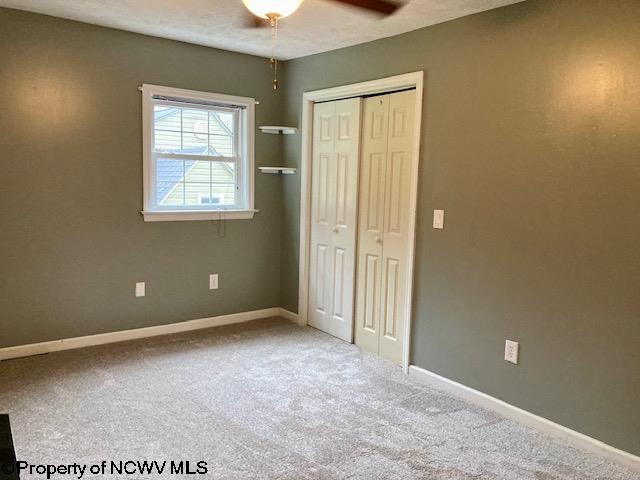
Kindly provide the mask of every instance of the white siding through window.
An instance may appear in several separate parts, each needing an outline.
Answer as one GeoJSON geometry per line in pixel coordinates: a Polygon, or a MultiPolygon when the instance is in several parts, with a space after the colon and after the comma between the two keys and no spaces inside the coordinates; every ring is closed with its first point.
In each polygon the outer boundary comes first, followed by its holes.
{"type": "Polygon", "coordinates": [[[184,212],[253,211],[253,147],[253,99],[233,97],[241,101],[237,104],[225,100],[217,102],[211,100],[212,94],[201,93],[203,98],[197,99],[199,92],[179,91],[188,94],[186,99],[164,93],[174,93],[175,89],[162,87],[144,86],[146,139],[148,143],[145,147],[145,215],[160,212],[184,212]]]}

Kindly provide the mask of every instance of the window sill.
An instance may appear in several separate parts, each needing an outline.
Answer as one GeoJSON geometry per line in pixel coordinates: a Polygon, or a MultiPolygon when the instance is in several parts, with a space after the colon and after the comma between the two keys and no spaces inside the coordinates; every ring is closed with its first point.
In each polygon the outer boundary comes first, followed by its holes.
{"type": "Polygon", "coordinates": [[[209,211],[180,210],[176,211],[145,211],[141,212],[145,222],[174,221],[199,221],[249,219],[252,219],[254,215],[259,210],[252,209],[248,210],[231,210],[209,211]]]}

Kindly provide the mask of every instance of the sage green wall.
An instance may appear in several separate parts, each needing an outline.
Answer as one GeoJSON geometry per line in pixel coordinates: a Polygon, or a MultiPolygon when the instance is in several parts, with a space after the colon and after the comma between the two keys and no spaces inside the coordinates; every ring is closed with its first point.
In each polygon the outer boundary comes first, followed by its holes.
{"type": "MultiPolygon", "coordinates": [[[[280,257],[281,195],[280,178],[256,174],[256,207],[262,211],[251,221],[226,221],[224,233],[214,221],[144,223],[139,212],[142,208],[142,158],[141,95],[137,88],[142,82],[191,89],[254,97],[262,101],[256,110],[257,124],[271,124],[280,118],[282,98],[271,90],[271,73],[264,59],[7,9],[0,9],[0,106],[0,266],[0,347],[146,326],[276,306],[280,303],[280,257]],[[208,291],[208,273],[220,273],[220,290],[208,291]],[[147,281],[147,297],[134,298],[135,281],[147,281]]],[[[276,136],[256,135],[257,165],[268,165],[280,158],[280,141],[276,136]]]]}
{"type": "MultiPolygon", "coordinates": [[[[297,310],[299,177],[256,176],[256,206],[262,210],[253,221],[227,221],[224,234],[214,222],[144,223],[138,213],[142,206],[140,95],[136,87],[143,82],[258,97],[257,123],[300,122],[301,92],[417,70],[426,72],[417,240],[412,362],[631,452],[640,454],[640,294],[640,224],[637,219],[640,189],[640,1],[529,1],[364,45],[284,63],[285,97],[270,91],[270,72],[263,59],[0,8],[0,102],[4,109],[0,124],[0,347],[165,323],[279,305],[297,310]],[[505,337],[521,341],[521,364],[513,367],[501,360],[505,337]],[[432,208],[446,208],[446,227],[443,232],[430,229],[432,208]],[[147,281],[147,297],[138,300],[132,295],[135,281],[147,281]],[[220,273],[221,290],[207,290],[207,274],[220,273]]],[[[279,162],[281,138],[257,135],[257,165],[279,162]]],[[[285,139],[285,153],[292,166],[300,162],[298,136],[285,139]]]]}
{"type": "MultiPolygon", "coordinates": [[[[421,158],[411,362],[635,454],[640,454],[640,95],[640,1],[530,0],[384,40],[287,62],[287,122],[300,123],[301,92],[424,69],[426,76],[421,158]],[[504,342],[507,338],[521,342],[521,365],[514,366],[502,361],[504,342]],[[432,209],[446,209],[445,231],[431,229],[432,209]]],[[[299,176],[285,179],[282,262],[283,307],[294,310],[297,304],[299,176]]],[[[289,164],[298,166],[300,146],[298,137],[286,141],[289,164]]]]}

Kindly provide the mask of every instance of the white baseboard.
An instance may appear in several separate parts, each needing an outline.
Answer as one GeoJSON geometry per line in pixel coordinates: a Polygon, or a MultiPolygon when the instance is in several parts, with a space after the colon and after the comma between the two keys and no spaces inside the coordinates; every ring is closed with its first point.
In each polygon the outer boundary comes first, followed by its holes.
{"type": "Polygon", "coordinates": [[[298,314],[290,311],[280,307],[280,311],[279,315],[284,318],[294,323],[299,323],[299,318],[298,314]]]}
{"type": "Polygon", "coordinates": [[[576,447],[601,456],[616,463],[624,465],[634,470],[640,471],[640,457],[616,448],[605,443],[524,410],[491,396],[419,367],[413,365],[409,366],[409,375],[421,382],[454,395],[484,408],[491,410],[525,425],[561,439],[576,447]]]}
{"type": "Polygon", "coordinates": [[[164,325],[153,326],[135,329],[78,337],[10,347],[0,348],[0,361],[5,360],[66,350],[144,338],[202,329],[266,318],[280,316],[293,321],[294,314],[279,307],[265,309],[192,320],[164,325]]]}

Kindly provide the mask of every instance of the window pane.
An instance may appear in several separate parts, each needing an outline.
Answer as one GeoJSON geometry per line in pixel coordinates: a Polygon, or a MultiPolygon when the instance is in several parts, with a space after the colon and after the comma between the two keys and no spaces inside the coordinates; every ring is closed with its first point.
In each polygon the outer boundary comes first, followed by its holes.
{"type": "Polygon", "coordinates": [[[233,163],[229,162],[197,162],[190,171],[187,172],[185,184],[185,204],[193,206],[211,205],[213,209],[217,205],[226,207],[235,205],[235,167],[233,163]]]}
{"type": "Polygon", "coordinates": [[[229,136],[210,135],[210,146],[212,151],[217,152],[213,154],[221,156],[233,156],[233,137],[229,136]]]}
{"type": "Polygon", "coordinates": [[[208,150],[208,139],[206,133],[202,135],[188,132],[183,132],[183,147],[181,152],[173,152],[176,153],[185,153],[193,155],[210,155],[210,152],[208,150]]]}
{"type": "Polygon", "coordinates": [[[224,156],[234,156],[234,121],[236,114],[228,112],[209,112],[209,119],[210,147],[217,155],[224,156]]]}
{"type": "Polygon", "coordinates": [[[183,109],[182,116],[183,114],[183,126],[182,130],[186,132],[194,132],[204,134],[205,139],[208,131],[208,116],[206,110],[183,109]]]}
{"type": "Polygon", "coordinates": [[[215,112],[209,111],[210,121],[210,126],[209,133],[213,135],[227,135],[234,136],[234,120],[235,114],[228,112],[215,112]]]}
{"type": "Polygon", "coordinates": [[[235,127],[237,112],[219,111],[212,111],[208,109],[186,108],[162,105],[154,105],[154,151],[161,152],[196,155],[219,156],[232,156],[236,155],[235,127]]]}
{"type": "Polygon", "coordinates": [[[236,175],[235,164],[231,162],[212,162],[212,194],[221,199],[221,204],[225,206],[232,206],[236,204],[236,175]]]}
{"type": "Polygon", "coordinates": [[[220,198],[221,205],[226,206],[232,206],[236,204],[235,197],[236,192],[235,188],[235,184],[214,184],[212,187],[213,196],[220,198]]]}
{"type": "Polygon", "coordinates": [[[176,107],[172,107],[161,105],[154,105],[154,112],[155,128],[160,130],[179,131],[181,130],[181,122],[180,109],[176,107]]]}
{"type": "Polygon", "coordinates": [[[177,182],[172,185],[170,191],[163,200],[158,202],[158,205],[167,206],[184,207],[184,195],[185,187],[183,182],[177,182]]]}
{"type": "Polygon", "coordinates": [[[159,205],[184,205],[184,175],[185,169],[189,170],[195,162],[189,161],[166,159],[157,159],[156,166],[156,203],[159,205]]]}
{"type": "Polygon", "coordinates": [[[159,158],[156,162],[156,205],[161,206],[172,206],[184,208],[195,207],[201,208],[206,207],[213,209],[232,206],[236,205],[236,171],[234,162],[202,161],[190,161],[159,158]]]}
{"type": "Polygon", "coordinates": [[[182,143],[181,133],[179,132],[156,130],[155,133],[155,151],[175,152],[179,152],[182,148],[182,143]]]}

